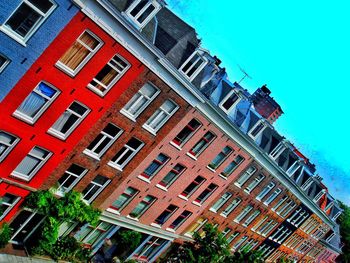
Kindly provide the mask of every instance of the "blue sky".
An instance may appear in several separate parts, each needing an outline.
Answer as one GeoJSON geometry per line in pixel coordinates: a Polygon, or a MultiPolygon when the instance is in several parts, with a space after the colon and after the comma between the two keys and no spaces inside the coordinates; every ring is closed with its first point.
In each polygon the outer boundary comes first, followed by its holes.
{"type": "Polygon", "coordinates": [[[316,164],[319,173],[323,178],[332,195],[350,205],[350,166],[348,150],[350,146],[349,129],[349,111],[350,85],[348,80],[350,56],[349,18],[350,1],[305,1],[298,0],[290,1],[260,1],[256,0],[246,1],[218,0],[167,0],[168,7],[195,28],[202,41],[202,46],[222,60],[222,66],[226,68],[231,81],[237,81],[243,76],[237,65],[241,66],[252,78],[240,83],[251,92],[265,83],[271,89],[272,95],[281,106],[285,113],[276,123],[276,128],[316,164]]]}

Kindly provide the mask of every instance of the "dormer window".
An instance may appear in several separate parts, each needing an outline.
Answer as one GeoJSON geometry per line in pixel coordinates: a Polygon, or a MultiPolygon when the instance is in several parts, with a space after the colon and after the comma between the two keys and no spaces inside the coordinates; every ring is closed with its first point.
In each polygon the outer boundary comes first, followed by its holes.
{"type": "Polygon", "coordinates": [[[339,212],[335,214],[332,218],[333,222],[334,221],[341,215],[342,211],[339,211],[339,212]]]}
{"type": "Polygon", "coordinates": [[[224,112],[228,114],[239,102],[241,99],[239,95],[233,90],[232,91],[227,94],[227,95],[222,101],[219,105],[219,106],[224,112]]]}
{"type": "Polygon", "coordinates": [[[299,159],[298,161],[295,161],[292,165],[286,172],[290,177],[294,175],[294,174],[301,166],[299,159]]]}
{"type": "Polygon", "coordinates": [[[311,186],[313,182],[313,178],[311,176],[310,179],[309,177],[301,187],[301,189],[305,191],[306,190],[311,186]]]}
{"type": "Polygon", "coordinates": [[[286,148],[285,144],[282,142],[280,142],[271,152],[269,155],[273,160],[275,160],[283,153],[286,148]]]}
{"type": "Polygon", "coordinates": [[[313,200],[314,202],[318,202],[321,198],[326,192],[326,190],[324,189],[322,190],[315,196],[313,200]]]}
{"type": "Polygon", "coordinates": [[[256,139],[263,131],[267,126],[266,127],[265,123],[261,120],[257,122],[251,129],[248,134],[252,139],[256,139]]]}
{"type": "Polygon", "coordinates": [[[157,1],[153,0],[135,0],[126,11],[127,16],[132,20],[139,29],[142,29],[156,14],[160,9],[161,7],[159,3],[157,1]]]}
{"type": "Polygon", "coordinates": [[[190,81],[192,81],[204,67],[207,63],[207,59],[199,53],[201,52],[197,50],[187,59],[179,69],[190,81]]]}
{"type": "Polygon", "coordinates": [[[326,212],[331,208],[333,207],[334,203],[333,201],[331,202],[325,207],[324,211],[326,212]]]}

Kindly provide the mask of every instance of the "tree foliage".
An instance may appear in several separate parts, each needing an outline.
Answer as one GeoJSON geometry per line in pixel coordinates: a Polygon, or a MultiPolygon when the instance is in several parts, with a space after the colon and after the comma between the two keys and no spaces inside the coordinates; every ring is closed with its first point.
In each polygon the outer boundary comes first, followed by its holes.
{"type": "Polygon", "coordinates": [[[342,249],[342,253],[337,259],[338,263],[339,262],[347,263],[350,262],[350,207],[349,207],[340,201],[337,201],[340,203],[340,207],[344,210],[343,212],[338,219],[338,223],[340,224],[340,230],[341,240],[344,244],[344,246],[342,249]]]}
{"type": "Polygon", "coordinates": [[[0,249],[5,247],[8,242],[10,239],[12,235],[12,231],[7,223],[3,223],[0,230],[0,249]]]}

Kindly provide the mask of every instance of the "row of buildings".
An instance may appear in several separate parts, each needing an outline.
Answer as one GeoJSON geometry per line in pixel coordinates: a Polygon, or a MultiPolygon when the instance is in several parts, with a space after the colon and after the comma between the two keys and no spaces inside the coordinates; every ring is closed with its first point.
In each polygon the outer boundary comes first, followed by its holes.
{"type": "Polygon", "coordinates": [[[284,112],[271,96],[268,88],[264,85],[251,94],[239,84],[229,80],[220,60],[201,47],[195,30],[169,10],[163,0],[15,0],[0,2],[0,92],[2,120],[0,124],[0,190],[2,213],[0,222],[8,222],[15,232],[4,252],[21,253],[18,249],[27,241],[43,220],[43,216],[21,206],[26,196],[35,190],[54,188],[58,197],[73,189],[80,192],[84,201],[104,211],[97,227],[87,225],[77,229],[76,223],[63,224],[60,229],[60,236],[76,231],[75,237],[97,252],[106,238],[112,239],[122,230],[131,229],[142,233],[141,244],[127,256],[142,262],[153,262],[174,242],[188,240],[207,222],[214,223],[227,239],[233,252],[248,249],[261,250],[267,262],[274,262],[283,257],[300,262],[333,262],[341,252],[339,229],[336,219],[342,211],[323,183],[314,166],[297,148],[273,127],[274,121],[284,112]]]}

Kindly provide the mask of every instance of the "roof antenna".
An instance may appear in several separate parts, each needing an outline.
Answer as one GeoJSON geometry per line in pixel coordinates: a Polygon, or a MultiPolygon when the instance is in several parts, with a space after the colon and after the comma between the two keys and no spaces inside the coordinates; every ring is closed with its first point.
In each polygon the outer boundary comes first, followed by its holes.
{"type": "Polygon", "coordinates": [[[253,78],[241,67],[237,64],[237,66],[238,66],[240,70],[244,75],[238,82],[239,85],[247,76],[250,80],[251,79],[253,78]]]}

